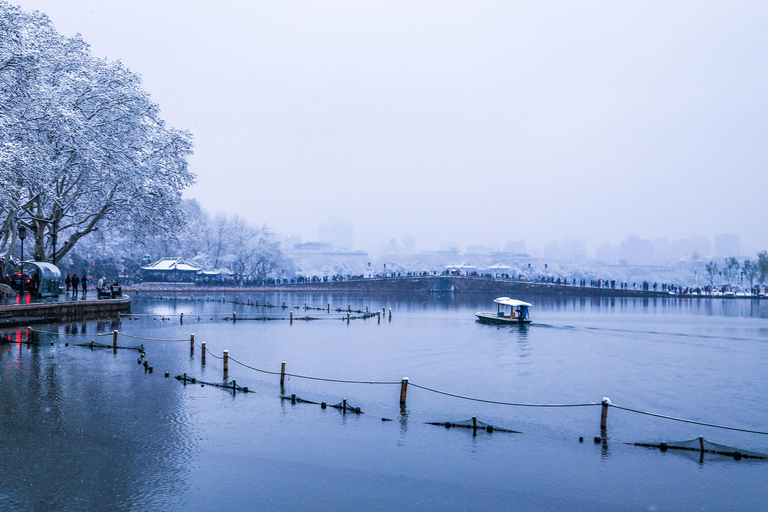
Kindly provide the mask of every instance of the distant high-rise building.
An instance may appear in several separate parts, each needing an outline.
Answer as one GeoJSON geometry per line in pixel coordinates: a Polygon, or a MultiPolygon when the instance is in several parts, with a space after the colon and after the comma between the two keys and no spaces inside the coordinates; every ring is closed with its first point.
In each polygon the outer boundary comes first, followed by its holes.
{"type": "Polygon", "coordinates": [[[319,238],[320,242],[330,243],[334,248],[351,250],[353,243],[353,231],[352,224],[343,220],[341,217],[335,217],[321,224],[319,230],[319,238]]]}
{"type": "Polygon", "coordinates": [[[616,247],[612,246],[606,242],[605,244],[598,248],[597,247],[595,256],[596,260],[600,261],[607,264],[616,264],[620,259],[620,250],[616,247]]]}
{"type": "Polygon", "coordinates": [[[690,260],[693,254],[697,254],[701,257],[710,257],[712,248],[710,240],[704,237],[696,235],[692,235],[690,238],[674,240],[671,245],[671,254],[676,259],[683,259],[690,260]]]}
{"type": "Polygon", "coordinates": [[[723,234],[714,236],[714,257],[737,257],[741,256],[741,241],[740,236],[732,234],[723,234]]]}
{"type": "Polygon", "coordinates": [[[652,263],[654,255],[653,245],[650,240],[642,239],[633,235],[621,243],[621,253],[620,260],[632,265],[648,265],[652,263]]]}
{"type": "Polygon", "coordinates": [[[519,240],[517,241],[508,242],[504,247],[504,252],[516,254],[522,254],[527,253],[526,244],[525,240],[519,240]]]}
{"type": "Polygon", "coordinates": [[[414,235],[402,235],[401,238],[403,249],[406,254],[416,254],[416,244],[414,235]]]}
{"type": "Polygon", "coordinates": [[[586,259],[586,243],[584,239],[575,237],[571,237],[557,242],[552,242],[544,248],[544,257],[552,259],[576,261],[582,261],[586,259]]]}

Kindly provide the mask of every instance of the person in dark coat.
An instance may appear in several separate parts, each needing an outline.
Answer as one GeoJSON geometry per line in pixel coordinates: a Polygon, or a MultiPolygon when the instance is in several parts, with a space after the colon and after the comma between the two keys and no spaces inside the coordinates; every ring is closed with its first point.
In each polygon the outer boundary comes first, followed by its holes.
{"type": "Polygon", "coordinates": [[[66,289],[66,293],[68,294],[70,290],[70,288],[72,281],[72,277],[70,273],[68,273],[65,280],[66,289]]]}
{"type": "Polygon", "coordinates": [[[87,278],[85,274],[82,277],[81,281],[82,291],[82,296],[84,297],[86,296],[87,286],[87,278]]]}
{"type": "Polygon", "coordinates": [[[79,283],[80,281],[76,273],[72,277],[72,282],[73,296],[77,297],[79,283]]]}

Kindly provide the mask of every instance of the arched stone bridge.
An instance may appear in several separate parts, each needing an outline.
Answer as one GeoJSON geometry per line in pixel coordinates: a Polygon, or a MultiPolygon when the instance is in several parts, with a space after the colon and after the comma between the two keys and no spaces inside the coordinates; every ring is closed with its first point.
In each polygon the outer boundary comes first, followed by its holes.
{"type": "Polygon", "coordinates": [[[669,297],[669,293],[637,290],[586,287],[510,279],[497,279],[489,277],[480,277],[437,275],[428,276],[412,276],[354,279],[336,282],[281,285],[274,288],[281,290],[356,291],[367,292],[395,292],[470,293],[497,293],[501,295],[534,294],[581,296],[651,297],[669,297]]]}

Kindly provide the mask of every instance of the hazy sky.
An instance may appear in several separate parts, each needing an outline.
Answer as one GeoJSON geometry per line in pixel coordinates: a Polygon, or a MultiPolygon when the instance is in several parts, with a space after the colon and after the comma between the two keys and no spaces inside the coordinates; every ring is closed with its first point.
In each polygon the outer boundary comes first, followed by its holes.
{"type": "Polygon", "coordinates": [[[587,239],[591,247],[632,234],[645,238],[737,233],[747,247],[767,248],[768,132],[768,2],[615,2],[368,1],[142,0],[10,0],[25,9],[46,12],[63,35],[81,34],[96,56],[119,59],[143,77],[144,87],[159,104],[167,124],[193,132],[196,152],[190,161],[199,183],[187,192],[211,212],[235,213],[287,235],[317,240],[319,223],[339,215],[354,224],[356,248],[364,249],[404,234],[416,235],[417,250],[435,248],[443,241],[504,247],[507,241],[525,239],[530,248],[573,235],[587,239]]]}

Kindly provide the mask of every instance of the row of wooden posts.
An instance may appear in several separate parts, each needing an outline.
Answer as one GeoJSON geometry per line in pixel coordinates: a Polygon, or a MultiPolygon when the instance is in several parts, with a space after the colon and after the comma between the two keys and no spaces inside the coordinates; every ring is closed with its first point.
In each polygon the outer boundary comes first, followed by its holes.
{"type": "MultiPolygon", "coordinates": [[[[604,397],[601,404],[601,420],[600,425],[601,431],[607,430],[607,425],[608,409],[611,403],[609,398],[604,397]]],[[[400,394],[399,402],[401,409],[405,409],[406,405],[408,387],[409,381],[408,377],[403,377],[401,381],[400,394]]],[[[223,373],[225,381],[228,377],[229,363],[229,350],[224,350],[222,359],[223,361],[223,373]]],[[[286,372],[286,363],[284,360],[281,365],[280,378],[280,386],[284,388],[286,372]]],[[[201,344],[201,350],[202,364],[205,364],[206,354],[207,350],[205,340],[201,344]]],[[[194,334],[190,335],[190,357],[194,356],[195,338],[194,334]]],[[[113,342],[116,348],[117,332],[119,331],[114,331],[113,342]]]]}
{"type": "MultiPolygon", "coordinates": [[[[387,308],[383,306],[382,311],[377,311],[375,314],[377,317],[378,324],[379,322],[380,324],[382,316],[386,317],[387,313],[387,308]]],[[[347,315],[346,320],[349,324],[351,317],[351,305],[348,305],[347,315]]],[[[233,311],[232,316],[233,323],[237,321],[237,313],[233,311]]],[[[290,311],[289,316],[290,325],[293,323],[293,311],[290,311]]],[[[388,318],[391,323],[392,317],[392,310],[393,309],[389,308],[389,316],[388,318]]],[[[184,313],[180,313],[180,323],[184,324],[183,323],[184,313]]],[[[330,301],[327,305],[327,311],[330,315],[330,301]]],[[[367,305],[365,315],[370,314],[367,305]]],[[[283,301],[283,309],[286,309],[285,301],[283,301]]],[[[308,308],[307,303],[305,303],[304,309],[307,310],[308,308]]],[[[258,305],[258,301],[256,304],[258,305]]]]}

